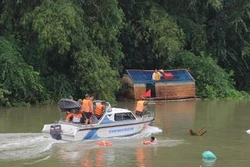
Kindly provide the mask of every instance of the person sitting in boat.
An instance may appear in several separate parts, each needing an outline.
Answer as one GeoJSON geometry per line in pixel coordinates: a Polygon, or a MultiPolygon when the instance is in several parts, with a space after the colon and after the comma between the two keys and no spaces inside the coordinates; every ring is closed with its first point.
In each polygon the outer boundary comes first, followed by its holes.
{"type": "Polygon", "coordinates": [[[83,116],[81,112],[75,112],[77,113],[73,113],[73,115],[72,122],[76,123],[80,123],[82,119],[83,116]]]}
{"type": "Polygon", "coordinates": [[[152,135],[149,141],[144,141],[143,144],[146,145],[153,145],[158,144],[158,143],[157,139],[153,136],[152,135]]]}
{"type": "Polygon", "coordinates": [[[136,107],[135,111],[136,115],[142,117],[142,116],[146,109],[147,105],[147,101],[143,100],[139,100],[136,105],[136,107]]]}
{"type": "Polygon", "coordinates": [[[66,122],[71,122],[71,121],[75,123],[80,123],[82,119],[83,116],[81,112],[80,111],[76,112],[67,111],[66,120],[65,118],[66,122]]]}
{"type": "Polygon", "coordinates": [[[96,119],[100,119],[102,116],[106,107],[106,105],[105,101],[102,101],[101,103],[96,106],[95,111],[95,116],[98,118],[96,119]]]}
{"type": "Polygon", "coordinates": [[[73,113],[69,111],[66,111],[66,115],[67,113],[66,117],[65,121],[66,119],[66,122],[68,122],[72,121],[73,117],[73,113]]]}

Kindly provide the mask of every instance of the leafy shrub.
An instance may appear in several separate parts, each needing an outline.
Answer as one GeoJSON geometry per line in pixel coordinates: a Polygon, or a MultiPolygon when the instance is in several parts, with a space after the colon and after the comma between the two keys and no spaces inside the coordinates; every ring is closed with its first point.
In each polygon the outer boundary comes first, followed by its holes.
{"type": "Polygon", "coordinates": [[[227,72],[218,65],[217,63],[209,54],[201,53],[197,56],[190,52],[183,52],[185,53],[180,53],[176,58],[174,65],[178,67],[179,68],[185,68],[189,70],[189,71],[196,81],[197,95],[203,98],[213,99],[220,98],[244,98],[248,97],[247,93],[237,91],[234,87],[235,83],[232,79],[233,73],[233,71],[227,72]]]}
{"type": "Polygon", "coordinates": [[[12,104],[18,105],[19,102],[31,103],[35,103],[42,100],[43,94],[43,87],[39,80],[39,72],[34,71],[33,67],[25,63],[20,53],[18,46],[14,40],[4,38],[0,36],[0,72],[1,70],[0,79],[0,93],[1,95],[0,100],[0,104],[7,106],[14,105],[12,104]]]}

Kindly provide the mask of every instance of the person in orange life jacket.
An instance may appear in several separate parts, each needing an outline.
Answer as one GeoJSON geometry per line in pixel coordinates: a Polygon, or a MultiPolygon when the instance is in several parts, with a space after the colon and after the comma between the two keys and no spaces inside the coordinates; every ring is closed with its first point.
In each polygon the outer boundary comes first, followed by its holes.
{"type": "Polygon", "coordinates": [[[73,112],[69,110],[70,111],[66,111],[66,115],[67,113],[66,118],[66,122],[70,122],[71,121],[76,122],[80,122],[80,121],[82,117],[82,112],[81,114],[80,110],[77,112],[73,112]]]}
{"type": "Polygon", "coordinates": [[[144,111],[146,110],[147,102],[144,100],[139,100],[137,103],[135,111],[137,116],[141,116],[140,117],[142,116],[144,111]]]}
{"type": "Polygon", "coordinates": [[[73,117],[72,122],[79,123],[80,123],[83,116],[81,112],[75,112],[74,114],[73,112],[73,117]]]}
{"type": "Polygon", "coordinates": [[[65,112],[67,113],[66,118],[66,122],[70,122],[73,118],[73,113],[72,113],[69,111],[65,112]]]}
{"type": "Polygon", "coordinates": [[[95,109],[95,114],[98,120],[99,119],[101,118],[106,107],[105,103],[106,104],[103,100],[101,103],[102,104],[98,104],[95,109]]]}
{"type": "Polygon", "coordinates": [[[152,80],[157,81],[159,81],[161,78],[161,74],[156,68],[154,72],[152,75],[152,80]]]}
{"type": "Polygon", "coordinates": [[[90,122],[91,127],[92,125],[92,121],[91,117],[93,113],[93,101],[91,99],[89,94],[87,94],[86,93],[85,98],[82,102],[82,107],[81,111],[82,111],[86,118],[85,122],[86,128],[87,126],[90,122]]]}
{"type": "Polygon", "coordinates": [[[80,121],[82,117],[82,113],[80,112],[74,112],[76,113],[69,112],[68,114],[67,112],[66,121],[66,122],[70,122],[71,121],[76,122],[80,122],[80,121]]]}

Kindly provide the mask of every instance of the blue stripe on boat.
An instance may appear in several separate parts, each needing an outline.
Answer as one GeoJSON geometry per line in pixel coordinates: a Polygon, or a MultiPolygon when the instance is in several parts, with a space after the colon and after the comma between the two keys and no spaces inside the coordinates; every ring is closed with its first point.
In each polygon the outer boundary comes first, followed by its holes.
{"type": "Polygon", "coordinates": [[[98,129],[91,129],[85,136],[83,139],[83,140],[92,139],[99,138],[96,134],[96,133],[98,129]]]}

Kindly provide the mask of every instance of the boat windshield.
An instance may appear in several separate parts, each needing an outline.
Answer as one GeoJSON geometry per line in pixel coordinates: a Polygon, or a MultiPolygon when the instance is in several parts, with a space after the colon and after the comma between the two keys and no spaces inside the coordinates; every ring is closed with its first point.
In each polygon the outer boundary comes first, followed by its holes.
{"type": "Polygon", "coordinates": [[[114,117],[115,121],[132,120],[135,120],[136,119],[134,115],[132,113],[128,112],[129,113],[116,113],[114,117]]]}

